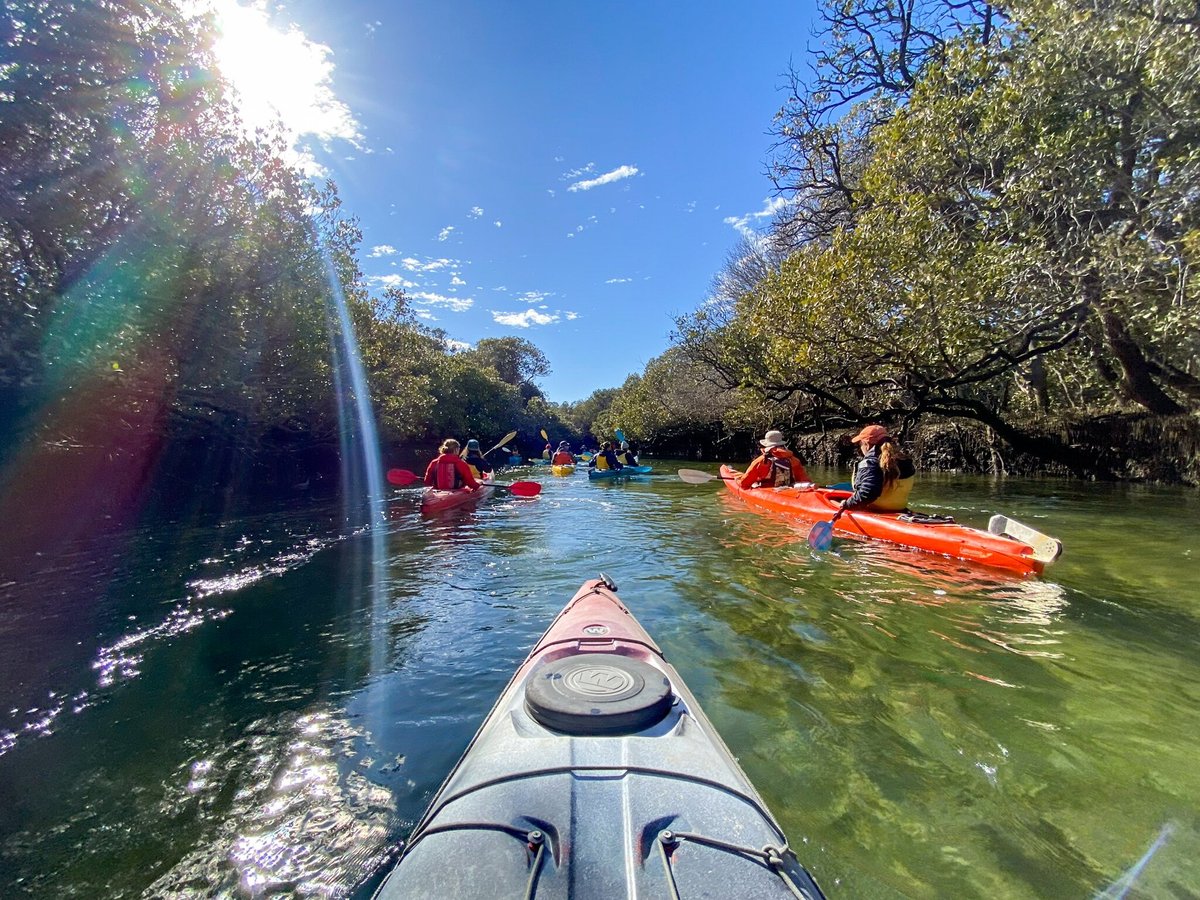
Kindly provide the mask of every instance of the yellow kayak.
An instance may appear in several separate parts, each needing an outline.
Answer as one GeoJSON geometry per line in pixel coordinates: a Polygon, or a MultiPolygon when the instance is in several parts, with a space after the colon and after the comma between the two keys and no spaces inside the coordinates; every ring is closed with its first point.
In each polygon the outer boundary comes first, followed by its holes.
{"type": "Polygon", "coordinates": [[[552,465],[551,468],[552,474],[559,476],[569,476],[574,474],[576,468],[575,465],[552,465]]]}

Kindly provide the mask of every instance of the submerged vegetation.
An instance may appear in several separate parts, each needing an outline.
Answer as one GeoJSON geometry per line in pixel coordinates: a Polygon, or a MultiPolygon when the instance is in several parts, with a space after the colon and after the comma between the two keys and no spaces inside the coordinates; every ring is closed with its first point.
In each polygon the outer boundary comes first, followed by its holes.
{"type": "Polygon", "coordinates": [[[775,124],[770,172],[784,202],[769,235],[735,249],[704,304],[678,320],[673,346],[638,374],[577,404],[551,404],[536,386],[550,365],[536,345],[515,337],[488,339],[464,350],[417,318],[400,289],[373,294],[357,264],[361,234],[330,181],[317,186],[290,164],[279,138],[245,135],[211,60],[211,28],[167,5],[125,0],[0,3],[0,455],[11,461],[4,492],[36,496],[49,460],[69,464],[82,491],[89,473],[106,468],[126,473],[103,481],[109,500],[219,485],[225,497],[286,491],[336,474],[339,428],[331,298],[344,295],[359,342],[385,449],[430,445],[445,433],[487,439],[518,430],[518,449],[536,453],[544,428],[558,438],[623,431],[660,452],[742,455],[741,438],[770,424],[800,436],[813,453],[836,457],[836,436],[865,421],[880,420],[928,442],[941,464],[1002,471],[1047,469],[1085,476],[1196,480],[1200,435],[1200,300],[1193,272],[1200,246],[1200,16],[1184,0],[827,2],[812,76],[796,73],[775,124]]]}

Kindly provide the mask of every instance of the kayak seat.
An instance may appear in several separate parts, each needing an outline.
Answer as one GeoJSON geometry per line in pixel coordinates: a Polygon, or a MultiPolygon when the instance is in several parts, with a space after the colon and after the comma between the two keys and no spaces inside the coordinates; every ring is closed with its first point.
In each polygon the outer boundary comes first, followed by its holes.
{"type": "Polygon", "coordinates": [[[955,519],[951,516],[944,516],[908,511],[907,511],[896,517],[900,521],[921,524],[951,524],[955,523],[955,519]]]}
{"type": "Polygon", "coordinates": [[[631,734],[647,729],[661,721],[671,709],[674,699],[669,680],[661,671],[637,659],[610,653],[589,653],[557,660],[546,664],[531,674],[525,692],[525,709],[534,720],[546,727],[565,734],[580,736],[607,736],[631,734]]]}

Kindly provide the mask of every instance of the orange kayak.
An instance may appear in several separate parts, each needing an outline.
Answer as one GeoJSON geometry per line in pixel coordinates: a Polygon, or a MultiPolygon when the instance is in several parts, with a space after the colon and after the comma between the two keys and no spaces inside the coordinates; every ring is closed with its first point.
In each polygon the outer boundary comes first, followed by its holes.
{"type": "MultiPolygon", "coordinates": [[[[851,510],[845,513],[834,525],[835,531],[845,536],[887,541],[900,545],[1025,575],[1041,574],[1048,560],[1037,558],[1034,547],[1018,540],[956,523],[929,523],[901,520],[902,513],[851,510]]],[[[742,474],[723,464],[721,474],[731,492],[752,507],[798,517],[814,522],[831,520],[841,501],[849,496],[851,492],[811,486],[784,488],[742,489],[734,479],[742,474]]]]}

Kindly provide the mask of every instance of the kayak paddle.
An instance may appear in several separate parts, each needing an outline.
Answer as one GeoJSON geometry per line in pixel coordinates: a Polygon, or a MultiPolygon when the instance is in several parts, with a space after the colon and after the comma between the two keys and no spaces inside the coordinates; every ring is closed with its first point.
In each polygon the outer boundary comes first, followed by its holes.
{"type": "Polygon", "coordinates": [[[681,469],[677,472],[680,479],[689,484],[701,484],[719,480],[736,480],[730,477],[707,473],[699,470],[685,469],[681,469]]]}
{"type": "Polygon", "coordinates": [[[617,428],[614,432],[616,439],[623,444],[626,440],[624,433],[621,429],[617,428]]]}
{"type": "Polygon", "coordinates": [[[853,491],[853,485],[848,482],[842,482],[838,483],[832,484],[828,487],[829,490],[846,491],[853,491]]]}
{"type": "Polygon", "coordinates": [[[1060,541],[1014,519],[1001,515],[993,515],[989,521],[988,531],[993,534],[1010,537],[1029,545],[1034,551],[1033,558],[1044,563],[1054,562],[1062,554],[1062,545],[1060,541]]]}
{"type": "MultiPolygon", "coordinates": [[[[543,487],[540,483],[531,481],[517,481],[512,483],[502,484],[491,482],[484,482],[485,486],[489,486],[509,491],[517,497],[536,497],[543,487]]],[[[394,468],[387,471],[387,479],[390,484],[401,487],[409,486],[420,480],[417,474],[409,470],[394,468]]]]}
{"type": "Polygon", "coordinates": [[[543,487],[540,483],[532,481],[516,481],[508,484],[488,483],[493,487],[511,492],[515,496],[525,498],[537,497],[543,487]]]}
{"type": "Polygon", "coordinates": [[[840,507],[829,522],[817,522],[808,533],[808,542],[815,550],[824,551],[831,549],[834,525],[846,510],[846,507],[840,507]]]}
{"type": "Polygon", "coordinates": [[[505,435],[499,442],[483,454],[485,456],[497,449],[501,448],[505,444],[516,437],[517,431],[514,430],[505,435]]]}
{"type": "Polygon", "coordinates": [[[545,439],[549,444],[550,440],[547,433],[543,427],[539,432],[543,439],[545,439]]]}

